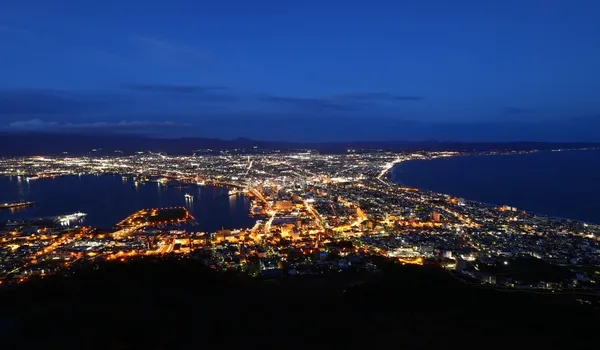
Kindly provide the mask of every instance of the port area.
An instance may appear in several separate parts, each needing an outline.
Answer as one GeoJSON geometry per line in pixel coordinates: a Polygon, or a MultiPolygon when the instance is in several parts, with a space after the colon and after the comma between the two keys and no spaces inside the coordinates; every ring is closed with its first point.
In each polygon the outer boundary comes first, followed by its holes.
{"type": "Polygon", "coordinates": [[[12,202],[8,203],[0,203],[0,209],[8,209],[22,207],[30,206],[35,204],[35,202],[12,202]]]}
{"type": "Polygon", "coordinates": [[[189,211],[184,207],[173,207],[171,208],[156,208],[139,210],[126,218],[117,224],[118,227],[130,227],[151,226],[155,226],[186,222],[195,220],[189,211]]]}

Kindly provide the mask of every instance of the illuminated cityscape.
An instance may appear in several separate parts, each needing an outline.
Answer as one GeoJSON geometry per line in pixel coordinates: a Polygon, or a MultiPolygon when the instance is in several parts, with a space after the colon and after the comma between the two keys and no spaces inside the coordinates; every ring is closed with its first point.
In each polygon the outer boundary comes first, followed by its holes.
{"type": "MultiPolygon", "coordinates": [[[[390,180],[390,170],[399,163],[412,160],[459,156],[460,152],[428,152],[396,153],[376,151],[347,150],[346,154],[321,154],[307,149],[294,152],[265,151],[251,153],[222,151],[218,154],[197,153],[192,156],[174,156],[145,152],[129,155],[71,157],[67,156],[6,158],[0,161],[0,175],[16,177],[21,181],[52,181],[53,177],[91,175],[119,175],[134,181],[135,186],[164,186],[184,189],[202,186],[220,186],[228,189],[230,196],[248,196],[253,200],[248,215],[256,219],[253,227],[201,232],[193,225],[196,219],[184,208],[145,208],[115,224],[111,232],[84,225],[85,212],[46,218],[13,220],[0,225],[0,283],[7,284],[26,282],[29,278],[69,272],[78,266],[106,260],[126,261],[134,257],[165,255],[185,255],[198,259],[217,271],[237,271],[269,278],[299,275],[312,275],[338,271],[374,271],[378,268],[372,257],[384,257],[400,264],[438,265],[466,282],[506,288],[532,289],[551,292],[559,290],[595,289],[600,273],[596,266],[600,265],[600,226],[566,219],[551,218],[504,205],[492,206],[464,199],[397,185],[390,180]]],[[[185,192],[185,201],[194,201],[195,197],[185,192]]],[[[34,203],[13,203],[17,207],[34,203]]]]}

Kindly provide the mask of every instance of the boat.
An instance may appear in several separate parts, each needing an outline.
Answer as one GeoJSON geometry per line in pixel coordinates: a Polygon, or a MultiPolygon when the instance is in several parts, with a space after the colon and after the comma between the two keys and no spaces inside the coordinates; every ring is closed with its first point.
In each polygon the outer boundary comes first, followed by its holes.
{"type": "Polygon", "coordinates": [[[21,220],[17,220],[11,221],[13,220],[8,220],[6,223],[6,225],[7,227],[12,226],[17,226],[21,225],[25,223],[25,221],[21,220]]]}
{"type": "Polygon", "coordinates": [[[28,177],[27,176],[26,181],[31,181],[36,180],[40,178],[39,176],[35,176],[31,177],[28,177]]]}
{"type": "Polygon", "coordinates": [[[62,225],[69,225],[73,222],[76,222],[84,218],[88,214],[80,212],[76,212],[76,213],[59,216],[55,217],[55,221],[59,222],[62,225]]]}
{"type": "Polygon", "coordinates": [[[195,199],[195,196],[188,193],[187,192],[184,196],[186,200],[191,200],[195,199]]]}
{"type": "Polygon", "coordinates": [[[12,202],[10,203],[4,203],[0,204],[0,209],[7,209],[23,207],[28,206],[35,204],[34,202],[12,202]]]}
{"type": "Polygon", "coordinates": [[[236,196],[241,193],[240,191],[233,189],[235,190],[230,190],[228,191],[229,193],[230,198],[232,196],[236,196]]]}

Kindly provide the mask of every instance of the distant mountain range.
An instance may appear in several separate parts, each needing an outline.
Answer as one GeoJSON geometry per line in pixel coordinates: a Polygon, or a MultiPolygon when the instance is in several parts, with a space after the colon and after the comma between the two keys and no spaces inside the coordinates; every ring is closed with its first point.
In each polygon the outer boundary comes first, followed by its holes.
{"type": "Polygon", "coordinates": [[[89,154],[93,149],[95,153],[108,154],[120,151],[126,154],[143,151],[163,152],[169,154],[192,154],[201,150],[205,152],[218,152],[224,150],[243,152],[263,152],[267,150],[273,150],[290,151],[302,149],[311,149],[324,153],[334,153],[345,152],[349,149],[353,149],[357,152],[379,149],[394,151],[434,150],[479,151],[496,150],[518,150],[568,148],[600,147],[600,143],[543,143],[539,142],[481,143],[448,142],[438,141],[407,142],[403,141],[375,142],[365,141],[321,143],[305,143],[274,141],[263,141],[240,138],[232,140],[226,140],[207,138],[188,138],[170,139],[128,135],[84,135],[41,133],[0,133],[0,156],[15,156],[52,155],[66,153],[76,155],[89,154]]]}

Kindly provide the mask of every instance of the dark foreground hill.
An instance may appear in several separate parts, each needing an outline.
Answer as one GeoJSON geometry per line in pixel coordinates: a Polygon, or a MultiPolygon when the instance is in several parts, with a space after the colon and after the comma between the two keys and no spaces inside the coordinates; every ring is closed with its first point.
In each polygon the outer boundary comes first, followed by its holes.
{"type": "Polygon", "coordinates": [[[194,260],[172,258],[161,261],[147,260],[85,268],[71,277],[56,277],[32,282],[0,292],[4,318],[2,349],[96,349],[197,349],[210,347],[250,349],[265,346],[272,348],[307,348],[311,346],[325,346],[332,348],[379,346],[398,348],[432,348],[440,346],[454,348],[522,348],[531,346],[541,349],[590,347],[599,316],[591,308],[580,306],[570,297],[502,292],[464,285],[439,268],[422,267],[384,266],[381,273],[374,275],[336,275],[321,277],[301,277],[272,282],[213,272],[194,260]]]}

